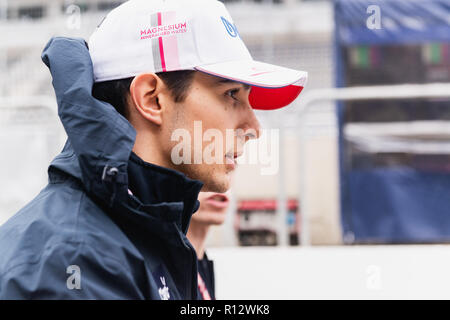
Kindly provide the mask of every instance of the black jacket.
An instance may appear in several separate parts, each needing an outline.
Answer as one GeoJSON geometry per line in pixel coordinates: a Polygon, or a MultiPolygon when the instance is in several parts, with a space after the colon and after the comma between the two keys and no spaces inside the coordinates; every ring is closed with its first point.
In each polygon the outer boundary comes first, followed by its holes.
{"type": "Polygon", "coordinates": [[[92,98],[93,72],[91,60],[85,41],[81,39],[54,38],[49,41],[42,55],[43,60],[50,70],[58,104],[58,112],[68,137],[65,147],[48,168],[49,182],[38,196],[0,227],[0,299],[197,299],[197,269],[195,252],[185,235],[192,215],[199,207],[197,196],[203,184],[173,170],[146,163],[132,153],[136,133],[133,127],[111,105],[92,98]]]}

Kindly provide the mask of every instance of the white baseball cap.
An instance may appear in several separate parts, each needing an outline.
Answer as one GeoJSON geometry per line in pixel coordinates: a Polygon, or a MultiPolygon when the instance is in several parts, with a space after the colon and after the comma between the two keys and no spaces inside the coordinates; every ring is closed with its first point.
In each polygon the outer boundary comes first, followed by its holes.
{"type": "Polygon", "coordinates": [[[251,85],[249,101],[253,109],[278,109],[291,103],[301,92],[307,80],[307,73],[253,60],[227,10],[221,2],[214,0],[130,0],[110,11],[89,39],[89,49],[93,65],[95,82],[122,79],[135,76],[144,72],[164,72],[180,70],[196,70],[212,75],[251,85]]]}

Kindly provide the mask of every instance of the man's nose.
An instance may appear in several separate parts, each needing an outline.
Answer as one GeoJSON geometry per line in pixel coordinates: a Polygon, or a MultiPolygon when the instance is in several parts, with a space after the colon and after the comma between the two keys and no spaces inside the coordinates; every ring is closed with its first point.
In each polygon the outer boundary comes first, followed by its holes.
{"type": "Polygon", "coordinates": [[[244,129],[245,133],[245,142],[246,142],[251,139],[257,139],[260,137],[261,133],[261,126],[255,114],[253,109],[249,105],[248,112],[245,114],[246,124],[244,129]]]}

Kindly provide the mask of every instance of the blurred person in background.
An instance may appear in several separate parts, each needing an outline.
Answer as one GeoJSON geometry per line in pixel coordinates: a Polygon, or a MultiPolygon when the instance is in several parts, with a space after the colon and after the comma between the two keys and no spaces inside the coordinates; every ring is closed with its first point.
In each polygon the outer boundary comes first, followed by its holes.
{"type": "Polygon", "coordinates": [[[229,196],[229,192],[225,193],[205,192],[200,192],[198,198],[200,202],[200,206],[197,212],[192,216],[189,228],[187,233],[187,237],[194,247],[198,258],[198,289],[199,299],[204,300],[215,300],[215,283],[214,266],[213,261],[209,260],[205,250],[205,243],[211,226],[217,226],[222,225],[225,220],[230,201],[229,196]]]}

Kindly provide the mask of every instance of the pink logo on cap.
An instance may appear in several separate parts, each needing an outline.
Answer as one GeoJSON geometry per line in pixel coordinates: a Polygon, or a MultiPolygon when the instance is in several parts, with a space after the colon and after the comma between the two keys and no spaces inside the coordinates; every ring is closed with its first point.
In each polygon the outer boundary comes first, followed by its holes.
{"type": "Polygon", "coordinates": [[[174,35],[187,32],[187,24],[185,20],[184,22],[178,23],[169,24],[165,25],[157,26],[142,30],[140,30],[140,38],[141,40],[146,39],[151,39],[151,38],[167,36],[174,35]]]}

